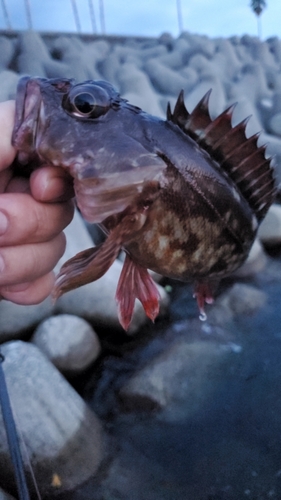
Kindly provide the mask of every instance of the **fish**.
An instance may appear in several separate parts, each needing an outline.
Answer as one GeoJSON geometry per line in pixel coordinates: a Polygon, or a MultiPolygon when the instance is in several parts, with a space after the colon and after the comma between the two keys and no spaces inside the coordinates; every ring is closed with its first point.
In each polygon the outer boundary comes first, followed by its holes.
{"type": "Polygon", "coordinates": [[[63,167],[72,176],[77,206],[85,220],[99,225],[105,234],[104,242],[83,251],[64,263],[57,278],[53,294],[56,299],[66,292],[98,279],[104,275],[122,250],[126,253],[116,292],[116,299],[120,323],[125,330],[129,328],[136,298],[140,300],[147,315],[153,322],[159,313],[159,292],[149,270],[172,279],[193,283],[201,319],[206,319],[205,304],[211,304],[219,282],[242,265],[246,259],[256,236],[258,228],[274,199],[276,192],[273,160],[266,155],[266,147],[258,144],[259,134],[246,137],[247,118],[233,127],[232,120],[235,105],[230,106],[213,120],[209,112],[210,89],[190,113],[186,108],[181,90],[173,110],[168,102],[166,119],[152,116],[125,100],[110,83],[102,80],[89,80],[77,84],[73,79],[59,78],[50,79],[24,76],[19,81],[17,89],[15,123],[11,142],[17,150],[17,160],[20,165],[34,169],[46,164],[63,167]]]}

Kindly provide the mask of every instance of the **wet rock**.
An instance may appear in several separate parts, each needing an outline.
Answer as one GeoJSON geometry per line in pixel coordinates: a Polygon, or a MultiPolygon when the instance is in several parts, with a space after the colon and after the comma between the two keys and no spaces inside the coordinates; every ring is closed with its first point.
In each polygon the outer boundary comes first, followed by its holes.
{"type": "Polygon", "coordinates": [[[251,285],[240,283],[236,283],[224,294],[219,297],[218,302],[228,308],[232,311],[234,315],[250,315],[256,312],[266,304],[267,298],[266,293],[262,291],[251,285]]]}
{"type": "Polygon", "coordinates": [[[41,323],[37,328],[32,338],[33,343],[38,347],[59,370],[67,375],[75,375],[85,370],[96,360],[100,353],[101,349],[100,343],[97,335],[90,324],[82,318],[68,314],[61,314],[63,315],[52,316],[41,323]]]}
{"type": "Polygon", "coordinates": [[[241,278],[250,277],[261,271],[265,268],[267,261],[267,257],[265,253],[264,249],[261,243],[257,237],[253,244],[249,254],[246,260],[242,266],[233,273],[234,276],[241,278]]]}
{"type": "Polygon", "coordinates": [[[259,228],[258,235],[260,239],[264,245],[270,247],[275,246],[281,244],[281,206],[277,204],[273,204],[270,208],[265,218],[262,222],[259,228]]]}
{"type": "MultiPolygon", "coordinates": [[[[20,435],[20,440],[24,441],[39,489],[42,496],[54,494],[59,490],[64,491],[75,488],[96,472],[102,459],[103,447],[103,435],[100,423],[96,416],[87,406],[83,400],[35,345],[19,341],[3,344],[2,350],[5,360],[2,365],[5,373],[8,390],[20,435]]],[[[0,416],[0,480],[6,482],[10,479],[12,485],[12,470],[8,446],[1,415],[0,416]]],[[[26,467],[28,462],[24,451],[23,457],[26,467]]]]}
{"type": "Polygon", "coordinates": [[[27,306],[23,305],[18,305],[4,300],[0,301],[0,313],[1,317],[0,332],[0,343],[13,339],[21,338],[25,338],[28,333],[37,326],[40,322],[51,314],[53,310],[53,306],[50,298],[48,298],[39,304],[27,306]]]}
{"type": "Polygon", "coordinates": [[[204,341],[199,339],[191,342],[185,339],[180,339],[151,361],[131,378],[120,390],[120,397],[126,409],[142,411],[160,411],[158,418],[170,421],[178,421],[182,419],[191,418],[194,413],[200,413],[200,406],[206,402],[211,397],[217,381],[222,377],[227,361],[233,354],[230,345],[204,341]]]}

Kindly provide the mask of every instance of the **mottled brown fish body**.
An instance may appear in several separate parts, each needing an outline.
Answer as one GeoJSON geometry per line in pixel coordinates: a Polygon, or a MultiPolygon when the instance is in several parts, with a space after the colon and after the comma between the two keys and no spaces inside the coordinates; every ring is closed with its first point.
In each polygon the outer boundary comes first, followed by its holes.
{"type": "Polygon", "coordinates": [[[142,265],[164,276],[184,281],[208,277],[213,278],[222,276],[233,271],[242,264],[245,259],[245,255],[252,245],[253,238],[249,237],[255,233],[251,227],[242,244],[234,239],[227,228],[221,226],[203,215],[191,215],[184,220],[180,218],[173,208],[169,209],[165,200],[160,196],[150,213],[145,224],[134,239],[134,240],[124,245],[131,255],[142,265]]]}
{"type": "Polygon", "coordinates": [[[260,223],[272,202],[275,192],[273,169],[270,160],[265,157],[265,146],[258,146],[258,135],[247,138],[245,133],[247,120],[232,128],[233,105],[212,121],[208,109],[209,92],[190,114],[186,109],[181,91],[173,112],[168,104],[166,121],[152,116],[125,101],[107,81],[88,81],[78,85],[67,79],[46,79],[25,77],[20,80],[18,88],[13,143],[18,150],[18,158],[21,163],[31,163],[34,169],[45,163],[63,167],[73,176],[77,204],[86,220],[99,224],[108,236],[102,245],[78,254],[63,266],[56,285],[55,296],[99,278],[107,271],[121,249],[126,251],[126,257],[116,293],[121,323],[127,329],[131,319],[135,298],[142,302],[148,316],[153,320],[158,312],[159,294],[146,269],[150,269],[168,277],[196,283],[195,291],[200,311],[204,312],[204,301],[211,303],[213,284],[240,266],[247,257],[260,223]]]}

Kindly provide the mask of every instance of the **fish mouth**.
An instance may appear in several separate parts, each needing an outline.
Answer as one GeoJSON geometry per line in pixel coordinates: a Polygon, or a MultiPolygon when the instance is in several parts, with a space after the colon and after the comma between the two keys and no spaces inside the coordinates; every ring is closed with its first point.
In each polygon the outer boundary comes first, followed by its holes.
{"type": "Polygon", "coordinates": [[[18,82],[16,99],[15,122],[12,137],[12,144],[18,151],[18,161],[22,164],[26,164],[36,151],[40,133],[42,122],[44,122],[44,107],[41,95],[40,84],[39,79],[23,76],[18,82]]]}

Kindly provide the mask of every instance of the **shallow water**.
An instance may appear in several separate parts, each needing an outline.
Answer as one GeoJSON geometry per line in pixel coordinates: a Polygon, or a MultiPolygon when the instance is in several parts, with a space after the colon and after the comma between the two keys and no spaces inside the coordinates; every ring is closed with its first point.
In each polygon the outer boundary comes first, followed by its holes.
{"type": "Polygon", "coordinates": [[[72,500],[88,499],[99,500],[229,500],[281,498],[281,310],[280,306],[281,286],[281,266],[277,259],[257,278],[254,284],[268,294],[267,304],[252,315],[235,317],[222,327],[199,321],[189,286],[174,285],[170,321],[160,322],[154,327],[148,326],[140,341],[134,339],[124,344],[117,341],[99,368],[99,377],[93,377],[84,390],[84,395],[94,410],[100,415],[109,436],[108,454],[99,476],[75,492],[59,496],[72,500]],[[200,411],[189,412],[188,401],[182,401],[178,417],[166,418],[165,411],[126,411],[118,399],[118,390],[137,368],[158,354],[178,337],[186,338],[192,343],[198,334],[200,342],[221,342],[233,346],[233,353],[224,365],[220,377],[214,376],[212,390],[200,405],[200,411]]]}

